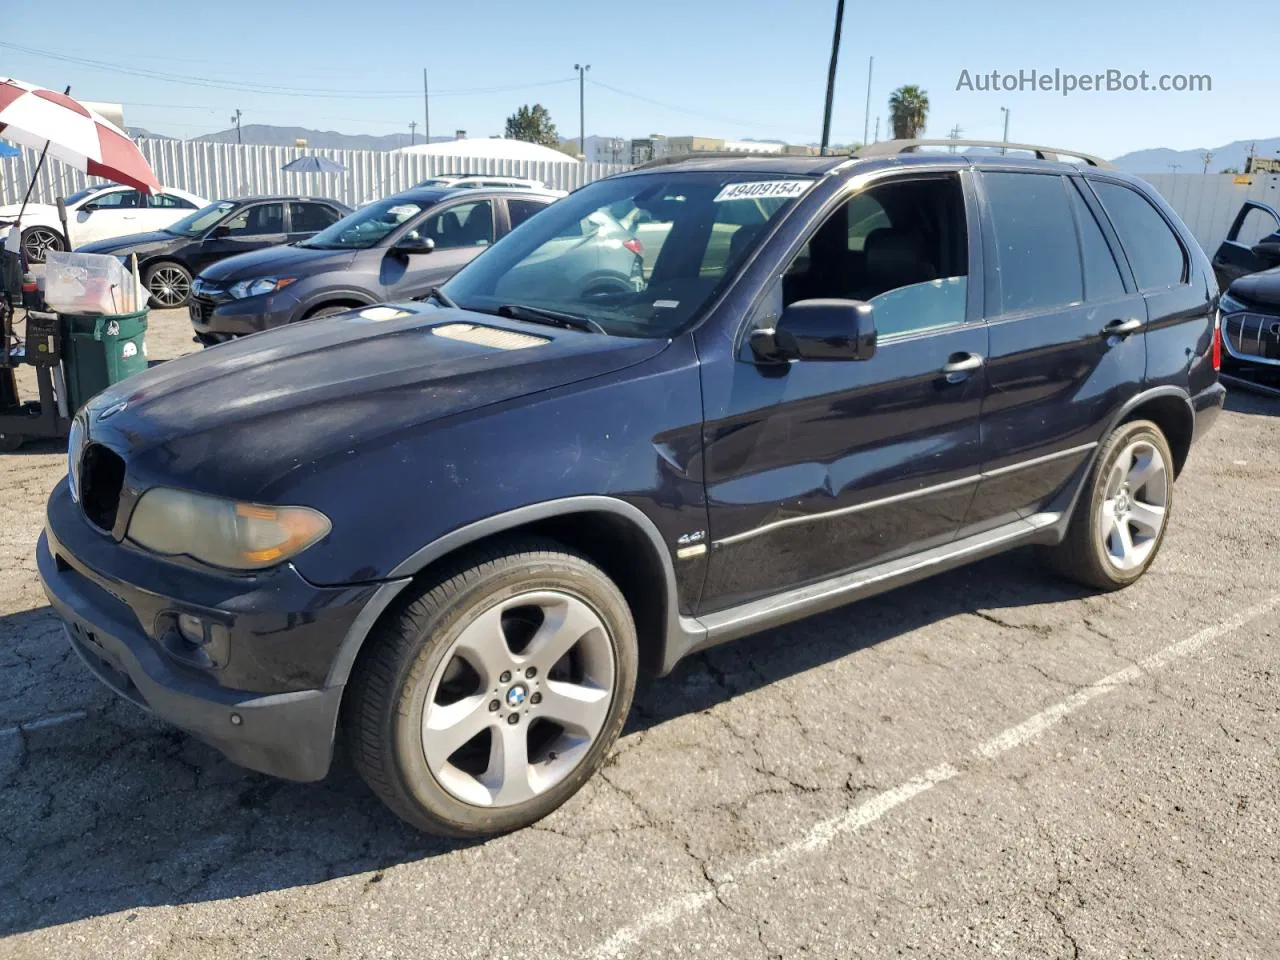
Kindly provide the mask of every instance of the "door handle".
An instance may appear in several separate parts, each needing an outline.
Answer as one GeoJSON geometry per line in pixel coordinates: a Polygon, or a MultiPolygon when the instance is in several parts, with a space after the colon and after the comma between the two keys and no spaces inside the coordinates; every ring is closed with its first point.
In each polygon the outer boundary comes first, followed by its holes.
{"type": "Polygon", "coordinates": [[[967,379],[970,374],[983,366],[984,358],[980,355],[972,353],[957,353],[952,355],[942,369],[944,375],[948,383],[960,383],[967,379]]]}
{"type": "Polygon", "coordinates": [[[1107,324],[1100,333],[1105,338],[1117,337],[1125,337],[1141,330],[1144,324],[1142,320],[1135,318],[1123,319],[1117,319],[1107,324]]]}

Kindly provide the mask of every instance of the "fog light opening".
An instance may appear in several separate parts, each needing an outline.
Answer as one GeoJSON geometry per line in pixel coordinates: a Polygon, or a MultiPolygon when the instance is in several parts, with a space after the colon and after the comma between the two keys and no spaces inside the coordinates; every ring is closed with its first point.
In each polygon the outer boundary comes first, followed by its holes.
{"type": "Polygon", "coordinates": [[[203,646],[207,641],[204,621],[198,617],[188,614],[179,614],[176,619],[177,628],[182,638],[195,647],[203,646]]]}

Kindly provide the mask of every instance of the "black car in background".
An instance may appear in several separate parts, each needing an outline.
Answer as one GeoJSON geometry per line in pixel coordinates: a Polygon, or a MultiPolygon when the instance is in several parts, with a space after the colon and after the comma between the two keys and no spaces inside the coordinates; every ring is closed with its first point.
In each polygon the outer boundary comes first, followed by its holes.
{"type": "Polygon", "coordinates": [[[1258,201],[1248,200],[1243,203],[1226,237],[1213,256],[1212,265],[1221,290],[1225,290],[1236,280],[1246,275],[1272,269],[1280,265],[1280,213],[1267,204],[1258,201]]]}
{"type": "Polygon", "coordinates": [[[257,251],[212,265],[195,279],[189,311],[197,339],[207,345],[301,320],[391,300],[403,300],[426,294],[519,224],[558,198],[553,192],[522,188],[415,188],[366,205],[308,240],[287,246],[257,251]]]}
{"type": "Polygon", "coordinates": [[[187,303],[193,276],[206,268],[226,258],[261,249],[304,240],[348,215],[352,208],[333,199],[297,196],[265,196],[216,201],[161,230],[104,240],[78,247],[78,251],[128,257],[136,253],[143,279],[150,292],[152,306],[159,308],[181,307],[187,303]]]}
{"type": "Polygon", "coordinates": [[[1268,381],[1280,381],[1280,268],[1243,276],[1233,282],[1220,297],[1222,336],[1225,353],[1223,360],[1224,370],[1246,372],[1268,381]]]}

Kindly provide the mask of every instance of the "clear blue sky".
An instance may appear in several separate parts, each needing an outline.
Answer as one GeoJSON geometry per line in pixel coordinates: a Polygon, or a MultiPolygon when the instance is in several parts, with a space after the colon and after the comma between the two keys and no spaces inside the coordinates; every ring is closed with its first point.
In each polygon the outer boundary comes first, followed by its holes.
{"type": "MultiPolygon", "coordinates": [[[[563,136],[578,135],[577,61],[593,65],[586,86],[587,134],[642,136],[649,133],[818,140],[835,0],[656,0],[571,3],[474,0],[465,3],[233,0],[180,4],[54,0],[54,5],[7,0],[0,41],[56,53],[79,62],[60,61],[0,47],[0,72],[90,99],[124,102],[127,123],[180,137],[223,129],[237,106],[253,122],[376,134],[407,132],[409,120],[422,121],[421,69],[431,71],[433,136],[465,128],[473,137],[501,133],[506,115],[523,102],[547,105],[563,136]],[[259,88],[238,91],[145,78],[85,64],[84,58],[127,64],[133,69],[259,88]],[[351,95],[293,96],[264,90],[269,87],[351,95]]],[[[1002,105],[1011,109],[1010,139],[1063,145],[1110,156],[1145,147],[1191,148],[1280,135],[1274,85],[1264,80],[1264,64],[1280,39],[1280,20],[1244,5],[1230,15],[1188,0],[1078,0],[1066,5],[996,0],[848,1],[831,139],[845,142],[862,139],[868,55],[875,56],[871,117],[886,118],[888,92],[908,82],[925,88],[931,103],[927,134],[942,137],[957,123],[970,138],[1000,138],[1002,105]],[[986,93],[955,90],[962,69],[978,72],[1056,69],[1082,74],[1106,70],[1213,75],[1212,93],[986,93]]]]}

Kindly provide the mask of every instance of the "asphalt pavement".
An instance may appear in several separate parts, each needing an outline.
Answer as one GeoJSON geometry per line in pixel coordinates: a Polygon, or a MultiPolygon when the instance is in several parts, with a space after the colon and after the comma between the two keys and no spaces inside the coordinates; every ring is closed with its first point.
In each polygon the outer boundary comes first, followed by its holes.
{"type": "MultiPolygon", "coordinates": [[[[531,958],[1186,957],[1280,957],[1280,467],[1280,400],[1234,392],[1218,427],[1196,447],[1176,489],[1171,532],[1150,574],[1129,590],[1100,596],[1053,579],[1022,551],[699,655],[645,693],[604,771],[564,808],[531,830],[465,845],[420,836],[388,814],[343,763],[323,784],[292,784],[240,770],[203,745],[111,697],[70,653],[36,581],[33,552],[47,492],[64,472],[65,450],[48,443],[0,457],[6,512],[0,542],[0,956],[7,958],[531,958]]],[[[194,349],[182,313],[152,314],[150,356],[161,359],[194,349]]]]}

